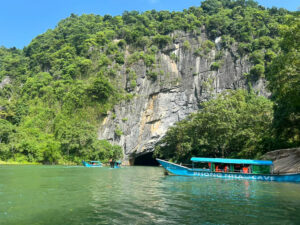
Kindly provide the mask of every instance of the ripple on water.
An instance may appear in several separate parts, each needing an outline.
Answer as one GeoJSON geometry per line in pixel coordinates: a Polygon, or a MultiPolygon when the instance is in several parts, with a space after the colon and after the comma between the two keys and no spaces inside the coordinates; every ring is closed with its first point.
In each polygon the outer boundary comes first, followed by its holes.
{"type": "Polygon", "coordinates": [[[85,225],[94,224],[296,224],[300,219],[300,184],[234,180],[229,180],[214,178],[202,178],[171,176],[164,176],[162,168],[148,167],[133,167],[118,169],[50,166],[18,167],[5,167],[5,172],[0,173],[0,224],[81,224],[85,225]]]}

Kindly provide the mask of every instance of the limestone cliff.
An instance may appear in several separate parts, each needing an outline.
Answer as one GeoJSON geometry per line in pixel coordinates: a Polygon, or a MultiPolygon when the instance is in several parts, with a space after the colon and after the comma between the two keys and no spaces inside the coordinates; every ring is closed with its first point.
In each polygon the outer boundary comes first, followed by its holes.
{"type": "MultiPolygon", "coordinates": [[[[251,64],[246,56],[243,57],[239,55],[235,46],[221,50],[219,44],[220,38],[215,40],[215,48],[201,54],[196,54],[196,52],[207,39],[204,31],[199,35],[180,32],[175,32],[173,35],[174,42],[156,53],[156,59],[155,70],[158,75],[156,80],[147,78],[147,68],[143,61],[139,61],[131,67],[135,72],[137,76],[136,83],[136,87],[130,91],[135,94],[132,100],[123,102],[115,106],[113,111],[108,114],[99,129],[98,136],[99,139],[107,139],[123,147],[126,159],[128,160],[140,155],[153,151],[155,145],[165,134],[168,128],[178,121],[182,120],[191,113],[199,109],[199,106],[202,102],[227,89],[248,88],[248,82],[244,74],[249,72],[251,64]],[[213,65],[217,60],[220,67],[214,69],[213,65]]],[[[263,95],[268,95],[265,89],[265,85],[263,80],[259,80],[251,84],[253,88],[263,95]]],[[[128,76],[121,74],[121,78],[125,88],[128,86],[128,76]]]]}
{"type": "Polygon", "coordinates": [[[267,160],[272,160],[274,164],[274,172],[277,173],[300,173],[300,148],[293,148],[291,149],[283,149],[269,152],[265,154],[262,158],[262,159],[267,160]]]}

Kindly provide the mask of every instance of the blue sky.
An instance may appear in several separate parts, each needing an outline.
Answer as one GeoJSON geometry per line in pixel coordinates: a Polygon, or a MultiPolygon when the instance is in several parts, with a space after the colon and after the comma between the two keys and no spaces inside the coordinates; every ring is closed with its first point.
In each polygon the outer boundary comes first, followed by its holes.
{"type": "MultiPolygon", "coordinates": [[[[30,43],[33,38],[50,28],[54,28],[59,21],[67,17],[72,13],[78,14],[79,15],[84,13],[88,14],[90,13],[102,15],[108,14],[113,15],[119,15],[126,10],[136,10],[141,12],[152,9],[161,10],[180,11],[191,6],[199,6],[201,0],[1,0],[0,5],[0,46],[22,48],[30,43]]],[[[257,0],[260,4],[266,7],[271,7],[273,6],[285,8],[289,10],[296,11],[300,4],[299,0],[257,0]]]]}

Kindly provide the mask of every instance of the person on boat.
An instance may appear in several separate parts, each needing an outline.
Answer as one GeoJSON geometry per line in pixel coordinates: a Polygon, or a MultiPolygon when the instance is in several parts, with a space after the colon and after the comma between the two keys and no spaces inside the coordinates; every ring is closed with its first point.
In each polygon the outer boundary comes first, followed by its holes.
{"type": "Polygon", "coordinates": [[[224,172],[230,172],[229,167],[228,165],[225,165],[224,172]]]}
{"type": "Polygon", "coordinates": [[[111,168],[115,168],[115,164],[116,164],[115,160],[112,160],[111,168]]]}
{"type": "Polygon", "coordinates": [[[249,173],[249,171],[248,167],[244,166],[246,167],[243,167],[242,171],[244,172],[242,173],[249,173]]]}

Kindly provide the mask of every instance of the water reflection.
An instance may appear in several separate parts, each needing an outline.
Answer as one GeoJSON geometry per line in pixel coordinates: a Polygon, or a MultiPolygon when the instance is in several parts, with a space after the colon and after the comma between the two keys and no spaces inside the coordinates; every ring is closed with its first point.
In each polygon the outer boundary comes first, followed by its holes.
{"type": "Polygon", "coordinates": [[[209,214],[213,213],[214,218],[223,218],[223,221],[229,221],[239,223],[256,223],[260,222],[265,224],[267,220],[276,223],[275,221],[283,221],[288,224],[293,223],[299,220],[300,206],[300,195],[299,197],[300,184],[290,183],[283,183],[241,180],[233,180],[213,178],[192,177],[168,176],[162,179],[165,184],[165,191],[171,193],[171,196],[185,196],[184,203],[190,206],[193,206],[193,210],[205,214],[209,214]],[[187,198],[188,195],[192,198],[187,198]]]}
{"type": "Polygon", "coordinates": [[[250,224],[296,224],[300,217],[300,184],[225,179],[198,177],[164,176],[162,168],[152,167],[131,167],[119,169],[71,167],[6,167],[0,174],[0,224],[81,224],[85,225],[94,224],[250,224]]]}

